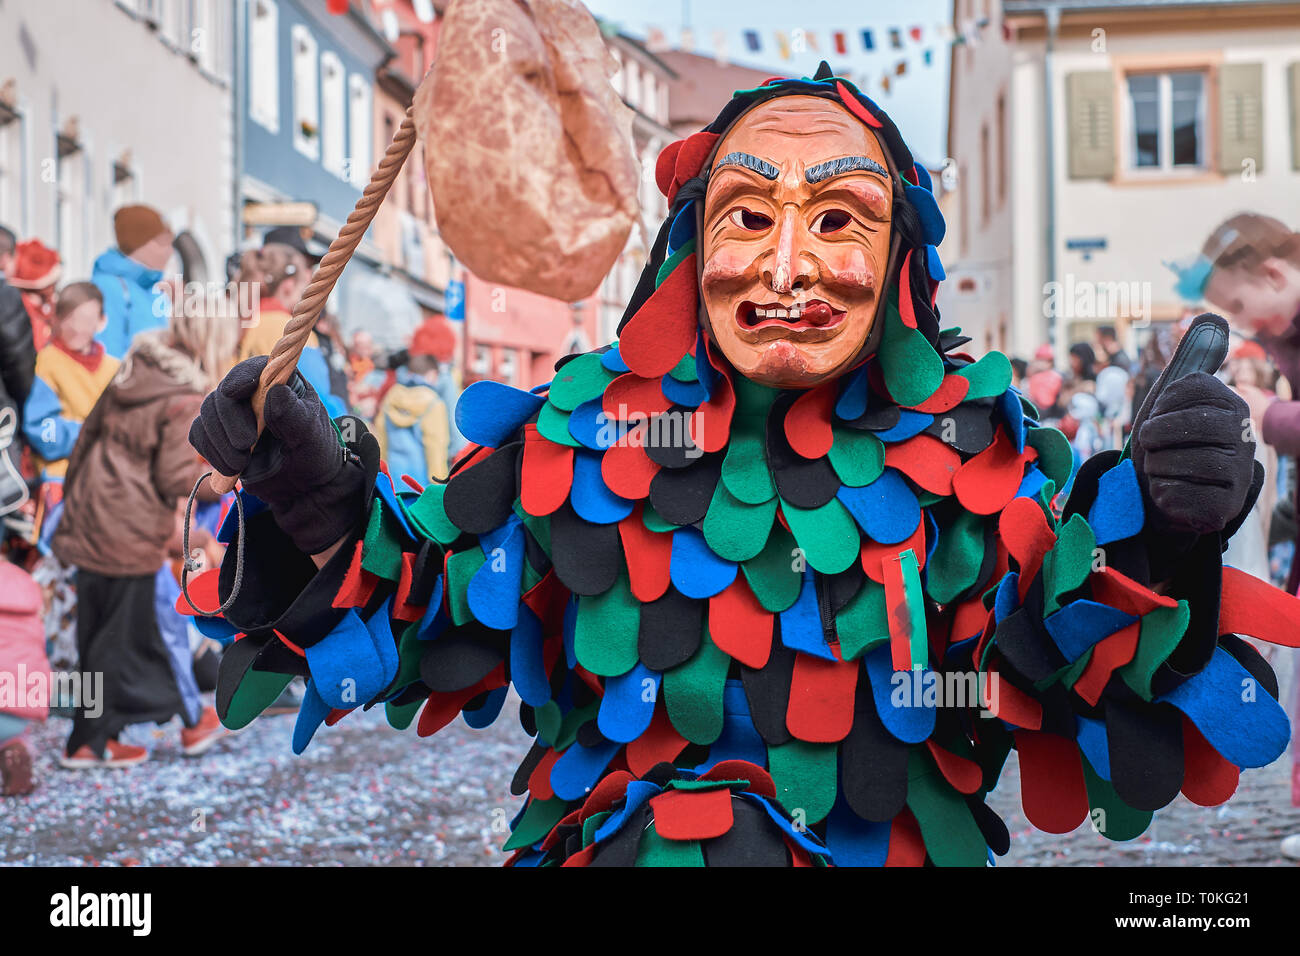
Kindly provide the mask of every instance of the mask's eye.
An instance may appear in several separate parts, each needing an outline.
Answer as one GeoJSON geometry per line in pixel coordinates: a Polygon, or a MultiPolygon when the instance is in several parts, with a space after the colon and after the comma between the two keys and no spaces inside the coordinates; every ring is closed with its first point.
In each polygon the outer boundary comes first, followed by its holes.
{"type": "Polygon", "coordinates": [[[837,232],[847,226],[851,220],[850,214],[842,210],[834,209],[822,213],[812,224],[811,231],[815,233],[826,234],[837,232]]]}
{"type": "Polygon", "coordinates": [[[729,215],[730,222],[748,231],[761,231],[770,228],[774,221],[769,217],[743,208],[738,208],[729,215]]]}

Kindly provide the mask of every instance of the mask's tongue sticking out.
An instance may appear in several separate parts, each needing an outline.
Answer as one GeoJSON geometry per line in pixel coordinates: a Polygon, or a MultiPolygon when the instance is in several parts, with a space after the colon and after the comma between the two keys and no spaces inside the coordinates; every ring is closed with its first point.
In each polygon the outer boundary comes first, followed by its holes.
{"type": "Polygon", "coordinates": [[[809,302],[792,304],[788,306],[777,303],[758,304],[747,301],[741,306],[739,319],[744,326],[753,329],[776,327],[799,329],[826,328],[837,324],[845,315],[844,311],[834,310],[826,301],[814,300],[809,302]]]}

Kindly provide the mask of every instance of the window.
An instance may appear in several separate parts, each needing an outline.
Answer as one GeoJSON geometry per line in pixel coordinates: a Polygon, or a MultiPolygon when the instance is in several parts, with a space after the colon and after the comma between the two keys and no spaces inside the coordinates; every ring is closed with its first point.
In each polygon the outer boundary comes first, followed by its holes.
{"type": "Polygon", "coordinates": [[[305,26],[298,24],[291,30],[291,42],[293,73],[293,140],[295,148],[310,159],[317,160],[320,156],[320,134],[317,42],[305,26]]]}
{"type": "Polygon", "coordinates": [[[498,367],[498,379],[504,383],[513,385],[516,381],[517,369],[517,354],[515,349],[503,347],[498,367]]]}
{"type": "Polygon", "coordinates": [[[361,75],[354,74],[349,77],[349,145],[347,165],[351,184],[363,189],[370,177],[372,161],[372,143],[374,134],[371,117],[371,87],[361,75]]]}
{"type": "Polygon", "coordinates": [[[279,133],[279,121],[278,10],[273,0],[250,0],[251,15],[248,30],[249,117],[272,133],[279,133]]]}
{"type": "Polygon", "coordinates": [[[477,375],[481,375],[485,376],[490,374],[492,364],[491,361],[491,350],[490,346],[484,345],[474,345],[473,359],[471,365],[471,372],[477,375]]]}
{"type": "Polygon", "coordinates": [[[0,101],[0,221],[22,234],[28,232],[27,220],[28,192],[32,188],[31,177],[24,176],[25,141],[25,116],[17,108],[0,101]]]}
{"type": "Polygon", "coordinates": [[[75,271],[83,269],[89,258],[86,252],[85,233],[89,226],[89,212],[87,200],[87,159],[73,126],[69,124],[68,131],[58,133],[56,137],[56,166],[55,201],[56,209],[55,226],[57,234],[56,247],[65,268],[75,271]]]}
{"type": "Polygon", "coordinates": [[[321,55],[321,78],[322,124],[320,137],[323,166],[329,171],[346,179],[347,173],[345,161],[346,144],[345,129],[346,120],[345,85],[345,76],[342,64],[337,55],[329,50],[321,55]]]}
{"type": "Polygon", "coordinates": [[[1137,169],[1169,170],[1179,168],[1200,168],[1206,164],[1205,75],[1196,71],[1132,74],[1127,77],[1130,134],[1129,141],[1129,167],[1137,169]]]}

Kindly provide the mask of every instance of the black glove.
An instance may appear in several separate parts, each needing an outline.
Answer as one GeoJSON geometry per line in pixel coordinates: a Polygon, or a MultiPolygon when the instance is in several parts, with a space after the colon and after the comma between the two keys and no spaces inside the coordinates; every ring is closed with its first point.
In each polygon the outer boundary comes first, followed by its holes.
{"type": "Polygon", "coordinates": [[[238,363],[205,399],[190,431],[190,442],[215,469],[226,476],[241,475],[244,489],[269,505],[278,525],[304,554],[319,554],[350,532],[364,514],[366,478],[362,462],[345,446],[318,397],[309,384],[295,374],[294,386],[274,385],[268,393],[264,409],[266,431],[258,439],[256,417],[250,404],[268,358],[260,355],[238,363]]]}
{"type": "Polygon", "coordinates": [[[1133,459],[1145,496],[1152,507],[1149,521],[1155,531],[1213,533],[1224,530],[1244,508],[1254,473],[1254,439],[1247,403],[1212,375],[1197,370],[1169,383],[1157,397],[1148,416],[1133,435],[1133,459]]]}

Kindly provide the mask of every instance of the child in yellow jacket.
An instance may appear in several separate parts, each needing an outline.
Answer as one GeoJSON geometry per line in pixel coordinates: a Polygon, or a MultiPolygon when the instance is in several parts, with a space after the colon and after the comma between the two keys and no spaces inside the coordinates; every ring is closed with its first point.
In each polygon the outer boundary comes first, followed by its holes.
{"type": "Polygon", "coordinates": [[[373,430],[393,480],[400,485],[402,474],[408,475],[423,486],[432,478],[445,479],[448,473],[449,427],[447,408],[434,388],[439,373],[437,359],[428,354],[414,354],[417,346],[413,345],[411,357],[396,371],[396,382],[385,393],[375,417],[373,430]]]}

